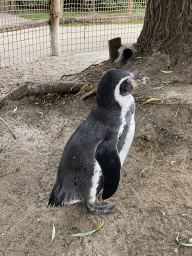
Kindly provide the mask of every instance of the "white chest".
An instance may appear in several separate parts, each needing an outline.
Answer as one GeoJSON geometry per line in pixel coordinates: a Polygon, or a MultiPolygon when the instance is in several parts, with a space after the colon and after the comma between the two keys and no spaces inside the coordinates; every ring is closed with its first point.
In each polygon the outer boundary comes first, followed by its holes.
{"type": "Polygon", "coordinates": [[[121,163],[121,167],[122,166],[132,143],[135,131],[135,123],[134,119],[135,105],[134,99],[132,95],[129,95],[127,103],[127,104],[122,105],[121,118],[121,126],[120,126],[118,138],[119,138],[118,147],[117,146],[118,149],[121,163]]]}
{"type": "MultiPolygon", "coordinates": [[[[121,125],[120,125],[118,137],[119,137],[119,141],[121,140],[120,150],[119,151],[119,155],[121,163],[121,167],[122,166],[126,157],[132,142],[134,136],[135,128],[134,113],[135,109],[135,104],[134,99],[132,95],[127,95],[129,96],[123,97],[121,104],[122,108],[121,115],[121,125]]],[[[92,185],[90,191],[89,199],[89,203],[91,203],[95,202],[96,192],[99,183],[99,179],[102,174],[102,171],[100,166],[96,160],[95,162],[94,171],[92,179],[92,185]]]]}

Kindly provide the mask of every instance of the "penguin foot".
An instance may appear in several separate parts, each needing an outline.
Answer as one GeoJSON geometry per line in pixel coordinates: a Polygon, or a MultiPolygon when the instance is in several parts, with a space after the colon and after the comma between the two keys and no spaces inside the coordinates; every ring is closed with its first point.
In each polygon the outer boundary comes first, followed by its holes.
{"type": "Polygon", "coordinates": [[[87,204],[88,210],[90,213],[95,214],[110,214],[114,213],[111,209],[116,205],[114,204],[107,205],[107,203],[105,202],[100,202],[102,203],[97,203],[87,204]]]}

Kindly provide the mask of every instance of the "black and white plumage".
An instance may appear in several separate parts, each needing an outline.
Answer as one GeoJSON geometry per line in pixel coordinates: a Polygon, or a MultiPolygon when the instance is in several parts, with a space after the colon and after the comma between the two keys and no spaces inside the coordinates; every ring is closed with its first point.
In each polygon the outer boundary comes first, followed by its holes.
{"type": "Polygon", "coordinates": [[[97,195],[102,191],[102,199],[110,198],[116,191],[118,187],[120,178],[120,170],[131,145],[134,136],[135,126],[134,118],[135,108],[134,97],[130,94],[133,88],[136,84],[133,79],[133,74],[126,70],[119,69],[112,70],[105,74],[98,85],[97,94],[97,101],[90,113],[82,122],[67,142],[58,169],[56,182],[54,186],[48,203],[53,206],[83,202],[87,203],[88,208],[91,213],[103,214],[104,213],[112,213],[111,208],[115,205],[107,205],[105,202],[101,203],[95,203],[97,195]]]}

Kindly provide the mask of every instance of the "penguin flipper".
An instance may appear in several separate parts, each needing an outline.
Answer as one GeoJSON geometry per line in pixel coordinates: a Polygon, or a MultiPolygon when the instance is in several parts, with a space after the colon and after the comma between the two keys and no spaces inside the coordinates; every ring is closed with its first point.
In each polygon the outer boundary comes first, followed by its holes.
{"type": "Polygon", "coordinates": [[[104,186],[102,195],[102,199],[104,200],[111,197],[116,191],[118,187],[120,179],[120,174],[121,164],[120,160],[119,155],[116,148],[116,143],[112,140],[108,140],[101,142],[98,146],[96,152],[95,157],[99,164],[102,170],[102,172],[104,179],[104,186]]]}

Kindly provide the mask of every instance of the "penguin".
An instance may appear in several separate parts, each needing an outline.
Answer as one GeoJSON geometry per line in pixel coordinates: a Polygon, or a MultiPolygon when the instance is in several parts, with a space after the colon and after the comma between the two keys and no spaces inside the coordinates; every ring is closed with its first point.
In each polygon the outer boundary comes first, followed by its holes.
{"type": "Polygon", "coordinates": [[[52,190],[48,204],[52,206],[64,206],[65,204],[86,203],[89,212],[95,214],[109,214],[114,212],[111,210],[115,205],[106,203],[106,201],[100,202],[95,202],[98,195],[102,192],[102,199],[105,200],[111,197],[117,190],[120,179],[120,171],[130,147],[134,136],[135,128],[135,123],[134,119],[135,111],[135,102],[131,93],[133,89],[137,84],[134,80],[134,75],[129,71],[121,69],[115,69],[108,72],[103,76],[98,85],[97,89],[96,102],[88,116],[84,119],[68,141],[64,149],[57,172],[57,178],[52,190]]]}

